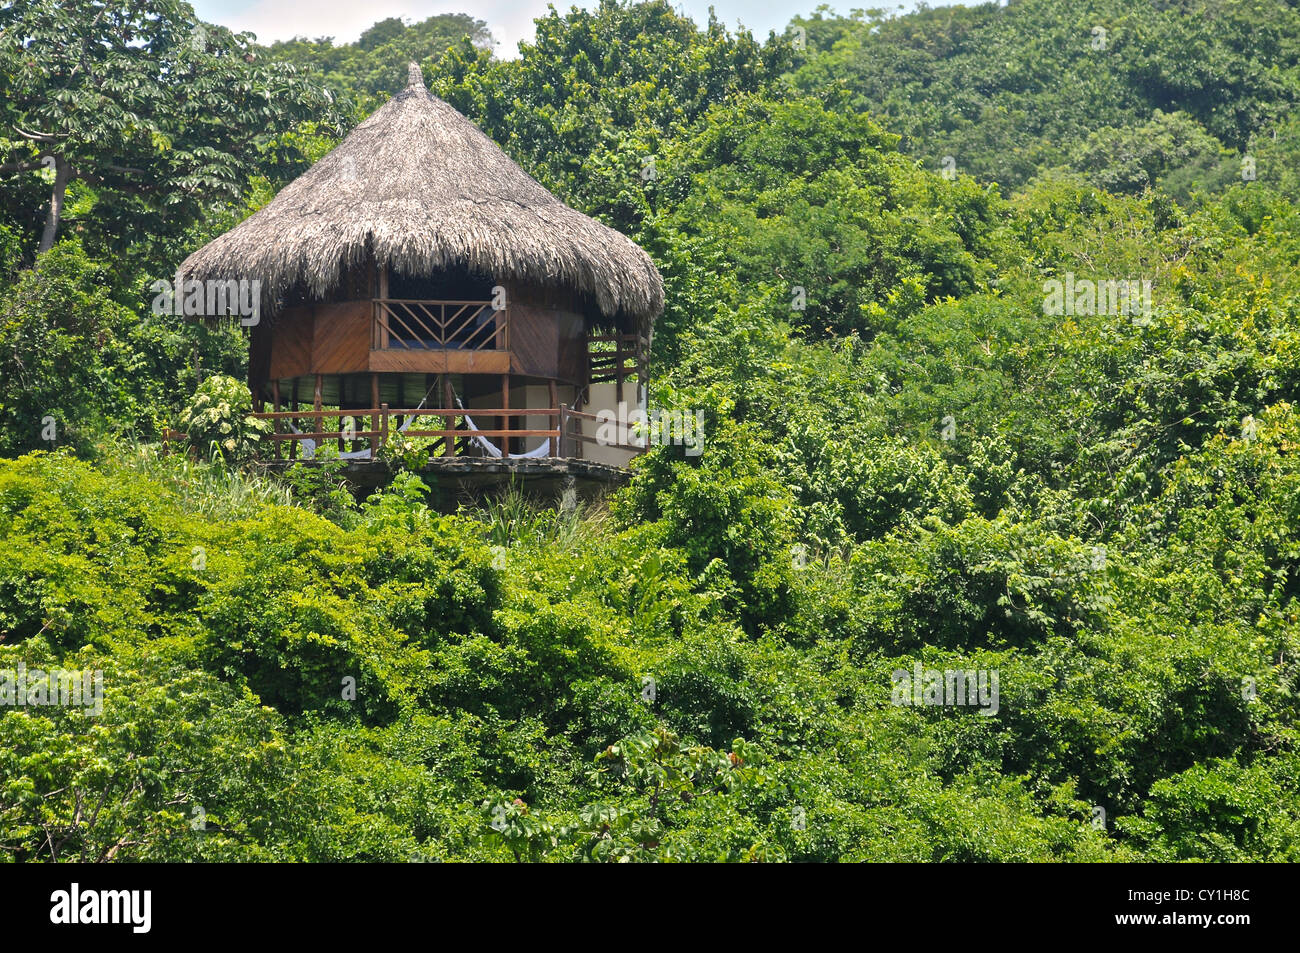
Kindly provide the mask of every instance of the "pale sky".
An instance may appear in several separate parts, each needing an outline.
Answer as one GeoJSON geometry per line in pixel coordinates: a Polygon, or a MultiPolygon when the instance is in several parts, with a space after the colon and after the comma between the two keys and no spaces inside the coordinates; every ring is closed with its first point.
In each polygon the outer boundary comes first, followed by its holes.
{"type": "MultiPolygon", "coordinates": [[[[467,13],[486,22],[499,44],[495,52],[502,57],[514,57],[519,40],[533,38],[533,19],[546,14],[547,0],[350,0],[190,0],[200,18],[236,30],[254,32],[263,43],[300,36],[311,38],[333,36],[336,42],[352,42],[371,24],[394,15],[414,22],[439,13],[467,13]]],[[[733,30],[739,23],[752,30],[758,40],[765,39],[769,30],[782,31],[793,16],[812,12],[823,0],[711,0],[679,0],[673,5],[700,24],[707,22],[709,6],[713,6],[724,23],[733,30]]],[[[846,12],[853,7],[914,8],[916,0],[849,0],[831,7],[846,12]]],[[[572,6],[590,8],[597,4],[589,2],[571,2],[556,2],[557,10],[566,11],[572,6]]],[[[931,6],[947,6],[952,0],[931,0],[931,6]]]]}

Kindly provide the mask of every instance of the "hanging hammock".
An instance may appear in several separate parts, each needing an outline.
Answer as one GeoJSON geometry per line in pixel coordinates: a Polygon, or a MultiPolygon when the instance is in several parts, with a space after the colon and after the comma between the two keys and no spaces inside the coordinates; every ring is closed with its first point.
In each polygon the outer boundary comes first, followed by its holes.
{"type": "MultiPolygon", "coordinates": [[[[461,414],[472,439],[479,448],[490,457],[502,458],[502,450],[479,433],[479,429],[468,413],[461,414]]],[[[508,459],[530,459],[550,456],[552,438],[548,437],[539,447],[524,453],[510,453],[508,459]]],[[[356,451],[340,452],[338,456],[342,460],[371,458],[371,448],[356,451]]],[[[303,449],[301,457],[305,460],[314,459],[316,443],[312,438],[300,441],[303,449]]],[[[406,431],[416,418],[417,414],[409,414],[397,429],[398,434],[406,431]]],[[[417,411],[423,407],[428,397],[428,391],[416,407],[417,411]]],[[[456,405],[464,412],[464,406],[459,397],[455,396],[456,405]]],[[[289,420],[289,427],[297,434],[303,433],[289,420]]],[[[521,408],[521,416],[526,416],[526,408],[521,408]]]]}
{"type": "MultiPolygon", "coordinates": [[[[478,433],[479,429],[469,415],[463,413],[462,417],[473,440],[485,453],[494,458],[502,458],[502,450],[478,433]]],[[[533,450],[523,453],[512,453],[507,456],[511,459],[539,458],[550,456],[552,438],[548,437],[541,445],[533,450]]],[[[455,400],[458,407],[464,412],[465,407],[457,395],[455,400]]],[[[519,415],[526,416],[526,412],[519,415]]],[[[526,411],[525,407],[520,411],[526,411]]]]}

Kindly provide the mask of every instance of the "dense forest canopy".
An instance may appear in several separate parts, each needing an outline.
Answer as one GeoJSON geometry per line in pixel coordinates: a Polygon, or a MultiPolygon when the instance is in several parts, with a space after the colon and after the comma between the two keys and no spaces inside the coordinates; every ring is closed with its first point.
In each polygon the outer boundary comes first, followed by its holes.
{"type": "Polygon", "coordinates": [[[1300,860],[1300,212],[1300,6],[1293,0],[1041,0],[843,16],[823,6],[766,39],[685,18],[662,0],[548,12],[515,59],[495,57],[487,25],[469,14],[377,23],[352,45],[308,38],[269,45],[200,20],[180,1],[20,0],[0,7],[0,670],[103,670],[103,709],[0,707],[0,858],[15,860],[1300,860]],[[704,410],[703,453],[657,446],[637,461],[630,484],[603,504],[551,509],[512,493],[441,514],[414,472],[358,501],[328,465],[275,477],[259,469],[240,327],[159,318],[147,290],[190,252],[259,208],[397,88],[414,57],[429,84],[565,202],[636,239],[660,267],[668,297],[654,337],[651,404],[704,410]],[[979,672],[980,706],[924,704],[932,672],[979,672]],[[1151,292],[1131,313],[1097,305],[1101,289],[1130,282],[1151,292]],[[169,426],[194,435],[191,455],[161,447],[169,426]],[[1049,305],[1051,283],[1070,289],[1068,308],[1049,305]]]}

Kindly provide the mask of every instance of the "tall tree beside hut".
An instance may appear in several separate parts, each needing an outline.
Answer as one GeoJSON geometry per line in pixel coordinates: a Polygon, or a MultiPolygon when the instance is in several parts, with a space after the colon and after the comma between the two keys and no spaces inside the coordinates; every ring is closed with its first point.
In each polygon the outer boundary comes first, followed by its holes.
{"type": "Polygon", "coordinates": [[[199,21],[190,5],[176,0],[147,0],[130,4],[83,0],[38,0],[0,8],[0,176],[30,176],[34,187],[48,190],[42,221],[29,223],[31,232],[39,231],[38,252],[52,248],[75,196],[79,229],[106,251],[116,251],[144,235],[176,235],[194,222],[211,202],[238,198],[258,165],[272,160],[273,136],[302,119],[333,121],[330,95],[291,65],[257,57],[251,36],[199,21]]]}

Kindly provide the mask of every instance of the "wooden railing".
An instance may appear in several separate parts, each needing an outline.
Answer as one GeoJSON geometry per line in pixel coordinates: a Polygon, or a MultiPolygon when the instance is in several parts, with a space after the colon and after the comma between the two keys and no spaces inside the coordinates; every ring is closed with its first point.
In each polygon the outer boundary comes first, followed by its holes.
{"type": "Polygon", "coordinates": [[[566,427],[562,422],[561,426],[565,433],[565,439],[570,441],[574,444],[583,443],[592,444],[641,453],[646,449],[645,444],[633,444],[618,442],[603,441],[594,436],[589,436],[581,432],[581,421],[602,422],[602,418],[597,415],[566,408],[562,405],[565,420],[578,423],[578,431],[574,431],[571,425],[566,427]]]}
{"type": "Polygon", "coordinates": [[[425,350],[509,350],[509,324],[507,310],[495,310],[491,301],[442,301],[407,299],[375,298],[374,305],[371,348],[375,350],[392,349],[425,350]]]}
{"type": "Polygon", "coordinates": [[[625,380],[636,377],[637,371],[637,361],[636,334],[619,334],[617,335],[594,335],[588,337],[587,342],[591,374],[590,382],[615,381],[621,383],[625,380]],[[613,348],[600,346],[613,344],[613,348]]]}
{"type": "MultiPolygon", "coordinates": [[[[488,438],[491,443],[504,450],[502,459],[508,458],[510,438],[550,437],[549,457],[573,456],[579,442],[604,443],[596,438],[581,433],[581,421],[598,421],[597,415],[576,411],[564,404],[556,408],[394,409],[383,403],[379,409],[326,410],[304,410],[255,413],[251,417],[272,422],[273,431],[263,438],[273,444],[275,459],[297,459],[300,455],[299,444],[309,440],[319,447],[325,441],[336,441],[341,452],[369,449],[368,459],[374,459],[396,432],[411,438],[432,438],[435,442],[429,446],[430,456],[477,456],[493,458],[472,439],[476,436],[488,438]],[[545,418],[550,426],[545,428],[481,427],[483,423],[493,418],[508,423],[518,417],[545,418]],[[442,425],[439,429],[417,429],[423,418],[440,418],[442,425]],[[467,415],[474,417],[477,429],[457,425],[457,420],[467,415]],[[336,429],[325,430],[326,420],[337,421],[336,429]],[[343,428],[344,418],[352,418],[355,427],[343,428]],[[400,430],[401,424],[411,417],[415,418],[405,430],[400,430]],[[369,423],[365,430],[360,425],[363,420],[369,423]],[[362,447],[344,446],[356,443],[362,447]]],[[[603,444],[639,453],[645,448],[632,444],[603,444]]]]}

